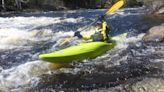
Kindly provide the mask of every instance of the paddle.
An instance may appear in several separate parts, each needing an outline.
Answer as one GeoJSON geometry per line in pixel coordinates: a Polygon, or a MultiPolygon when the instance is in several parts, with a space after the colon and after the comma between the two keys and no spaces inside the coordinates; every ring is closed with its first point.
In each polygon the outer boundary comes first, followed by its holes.
{"type": "MultiPolygon", "coordinates": [[[[87,27],[85,27],[77,32],[80,32],[86,30],[87,28],[94,24],[98,21],[103,17],[105,17],[105,16],[114,12],[120,8],[124,5],[124,0],[120,0],[117,2],[111,7],[107,10],[105,14],[100,16],[101,17],[97,17],[99,18],[94,21],[95,22],[90,23],[87,27]]],[[[62,45],[70,41],[73,37],[69,37],[71,38],[66,38],[65,41],[64,41],[59,45],[62,45]]]]}
{"type": "Polygon", "coordinates": [[[124,0],[121,0],[117,2],[110,8],[108,10],[105,14],[106,15],[110,14],[114,12],[120,8],[124,5],[124,0]]]}

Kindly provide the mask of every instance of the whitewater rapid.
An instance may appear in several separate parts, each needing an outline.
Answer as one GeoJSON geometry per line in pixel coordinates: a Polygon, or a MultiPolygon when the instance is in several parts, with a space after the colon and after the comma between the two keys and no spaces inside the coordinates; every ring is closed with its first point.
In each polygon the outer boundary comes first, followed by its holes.
{"type": "MultiPolygon", "coordinates": [[[[44,74],[50,74],[51,76],[51,72],[54,72],[58,71],[50,67],[51,64],[46,62],[41,61],[38,59],[38,55],[42,53],[46,53],[54,51],[60,49],[60,44],[64,39],[66,37],[73,36],[74,31],[78,31],[80,27],[89,23],[95,19],[98,14],[102,14],[105,10],[87,10],[89,11],[84,11],[78,12],[74,11],[66,12],[44,12],[33,14],[23,14],[19,16],[9,17],[1,17],[0,20],[0,53],[4,53],[4,54],[0,56],[1,60],[0,63],[5,65],[0,66],[0,91],[3,91],[22,92],[31,87],[35,87],[37,85],[40,80],[40,76],[44,74]],[[12,58],[8,58],[11,54],[12,58]],[[15,62],[11,60],[13,59],[16,60],[15,62]],[[12,65],[12,63],[14,63],[16,62],[17,63],[12,65]],[[95,16],[92,15],[96,14],[95,16]],[[7,66],[10,65],[10,67],[7,66]],[[51,15],[53,16],[48,16],[51,15]],[[38,48],[40,49],[35,49],[38,48]],[[25,58],[27,59],[22,59],[25,58]]],[[[118,24],[124,21],[122,21],[117,20],[120,18],[128,16],[128,15],[137,16],[141,14],[140,12],[132,13],[130,11],[138,11],[138,7],[133,9],[127,9],[118,11],[114,14],[110,15],[110,19],[109,17],[108,20],[112,19],[113,22],[117,21],[118,24]],[[129,11],[130,12],[125,13],[125,11],[129,11]]],[[[119,42],[115,49],[125,49],[127,48],[129,43],[134,43],[141,40],[144,34],[139,34],[139,35],[131,37],[124,38],[123,37],[121,42],[119,42]]],[[[120,28],[125,27],[127,29],[121,29],[123,31],[129,32],[134,29],[132,28],[131,27],[131,23],[129,20],[129,24],[128,28],[127,27],[124,23],[121,27],[115,28],[112,25],[112,29],[115,29],[119,34],[120,28]],[[127,30],[129,27],[131,29],[127,30]]],[[[67,45],[70,46],[78,43],[82,40],[76,38],[72,41],[67,45]]],[[[99,57],[97,58],[102,58],[106,57],[107,54],[99,57]]],[[[65,69],[65,72],[67,72],[67,69],[65,69]]]]}

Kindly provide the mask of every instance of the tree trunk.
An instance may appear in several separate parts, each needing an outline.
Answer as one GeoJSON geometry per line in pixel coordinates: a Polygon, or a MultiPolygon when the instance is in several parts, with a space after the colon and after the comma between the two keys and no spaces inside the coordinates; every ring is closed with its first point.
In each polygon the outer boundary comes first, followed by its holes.
{"type": "Polygon", "coordinates": [[[21,0],[15,0],[16,5],[19,10],[23,9],[22,8],[21,4],[21,0]]]}
{"type": "Polygon", "coordinates": [[[6,9],[4,0],[2,0],[2,7],[5,11],[6,9]]]}

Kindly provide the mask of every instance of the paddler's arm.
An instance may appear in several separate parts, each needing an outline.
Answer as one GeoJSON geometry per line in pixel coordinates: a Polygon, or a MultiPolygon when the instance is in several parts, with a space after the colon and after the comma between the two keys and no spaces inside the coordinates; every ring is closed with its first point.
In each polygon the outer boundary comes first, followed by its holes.
{"type": "Polygon", "coordinates": [[[74,36],[76,36],[81,39],[86,40],[90,40],[91,38],[91,36],[85,35],[81,35],[79,31],[75,32],[74,36]]]}

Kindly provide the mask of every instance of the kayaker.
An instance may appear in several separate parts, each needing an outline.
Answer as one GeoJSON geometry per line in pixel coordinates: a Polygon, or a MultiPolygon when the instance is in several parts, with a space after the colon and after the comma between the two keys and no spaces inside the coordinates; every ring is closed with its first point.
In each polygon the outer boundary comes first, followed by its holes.
{"type": "MultiPolygon", "coordinates": [[[[75,32],[74,35],[74,36],[78,36],[77,37],[85,40],[89,40],[92,39],[92,41],[98,41],[109,42],[113,41],[109,38],[111,37],[107,35],[109,35],[109,28],[105,19],[105,15],[106,17],[107,15],[112,13],[120,8],[124,5],[125,0],[120,0],[117,2],[111,7],[107,10],[105,14],[100,17],[99,19],[101,23],[98,27],[97,25],[98,29],[98,32],[96,29],[93,35],[88,35],[88,33],[86,37],[86,35],[81,35],[80,31],[75,32]]],[[[73,37],[68,37],[70,38],[66,38],[60,45],[62,45],[69,42],[73,37]]],[[[93,25],[91,24],[95,22],[93,22],[88,26],[93,25]]]]}
{"type": "Polygon", "coordinates": [[[109,35],[109,26],[108,26],[104,16],[102,16],[96,26],[97,30],[93,30],[95,31],[94,34],[89,36],[90,37],[83,35],[81,35],[79,31],[75,32],[74,36],[76,36],[81,39],[87,40],[91,40],[90,39],[95,42],[97,41],[106,42],[110,42],[109,35]]]}

